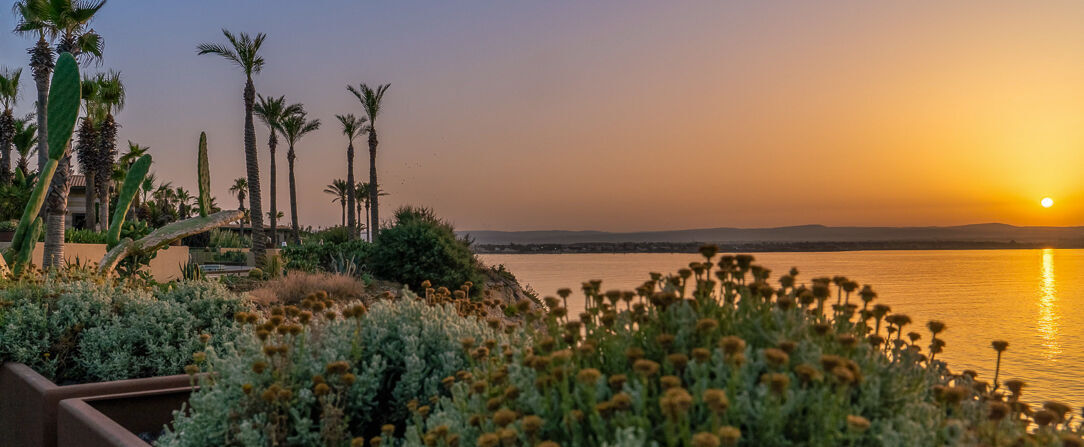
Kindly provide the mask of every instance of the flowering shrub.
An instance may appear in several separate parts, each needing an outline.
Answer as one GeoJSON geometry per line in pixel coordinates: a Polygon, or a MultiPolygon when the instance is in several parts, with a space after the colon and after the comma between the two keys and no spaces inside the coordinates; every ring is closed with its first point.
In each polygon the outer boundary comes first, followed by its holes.
{"type": "Polygon", "coordinates": [[[494,346],[505,342],[505,336],[479,319],[460,317],[470,303],[446,303],[450,300],[420,299],[406,291],[402,300],[377,302],[368,309],[359,302],[338,307],[323,292],[310,295],[297,306],[274,307],[267,319],[251,313],[237,316],[252,328],[251,335],[224,349],[208,349],[194,368],[214,372],[190,398],[188,413],[177,413],[171,430],[158,440],[160,446],[249,445],[343,445],[355,437],[376,435],[383,430],[392,432],[403,426],[410,402],[447,393],[441,379],[470,366],[470,358],[462,349],[460,339],[472,338],[494,346]]]}
{"type": "Polygon", "coordinates": [[[202,349],[200,334],[207,334],[210,346],[220,346],[235,339],[240,329],[233,321],[234,313],[251,308],[246,301],[224,289],[220,284],[208,282],[182,282],[169,285],[153,294],[149,290],[127,288],[100,280],[63,281],[54,279],[39,283],[15,283],[0,291],[0,302],[8,303],[0,307],[0,360],[24,363],[57,383],[76,383],[156,376],[182,373],[193,353],[202,349]]]}
{"type": "MultiPolygon", "coordinates": [[[[1069,406],[1050,401],[1034,412],[1020,401],[1020,383],[1004,382],[1012,394],[1007,397],[994,385],[975,380],[975,373],[951,374],[944,363],[934,359],[945,345],[936,336],[945,326],[936,320],[927,325],[932,335],[929,345],[921,346],[918,332],[903,333],[912,320],[876,302],[876,293],[845,278],[814,278],[809,285],[798,285],[795,269],[780,278],[777,287],[769,283],[769,271],[752,264],[752,256],[716,256],[714,248],[705,246],[703,260],[670,276],[655,274],[636,291],[602,291],[598,281],[583,284],[589,308],[576,319],[567,314],[567,288],[546,299],[550,313],[530,315],[546,327],[531,343],[500,347],[477,357],[474,366],[444,379],[452,394],[431,406],[408,405],[413,414],[403,436],[389,444],[385,438],[372,445],[443,446],[664,446],[899,445],[1080,445],[1080,424],[1072,423],[1069,406]],[[1040,427],[1033,433],[1026,432],[1031,421],[1040,427]]],[[[477,353],[472,344],[465,343],[465,352],[477,353]]]]}

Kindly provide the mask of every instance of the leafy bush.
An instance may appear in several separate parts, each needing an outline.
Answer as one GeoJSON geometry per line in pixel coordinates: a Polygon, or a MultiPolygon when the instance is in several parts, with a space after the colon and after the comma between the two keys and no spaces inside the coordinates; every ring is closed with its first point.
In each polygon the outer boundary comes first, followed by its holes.
{"type": "Polygon", "coordinates": [[[14,232],[17,228],[18,224],[18,220],[4,220],[0,222],[0,232],[14,232]]]}
{"type": "Polygon", "coordinates": [[[256,317],[242,317],[253,323],[257,333],[225,349],[208,349],[204,369],[217,373],[213,381],[204,380],[189,401],[189,412],[177,412],[171,429],[157,441],[159,446],[257,445],[288,445],[306,446],[347,445],[352,438],[380,433],[382,424],[403,425],[408,402],[447,393],[441,379],[471,365],[469,356],[463,351],[460,340],[473,339],[495,345],[504,341],[506,337],[475,318],[462,318],[453,304],[430,305],[412,295],[400,301],[381,301],[367,310],[360,304],[348,305],[328,320],[324,315],[329,302],[322,293],[307,298],[301,307],[274,308],[270,320],[256,324],[256,317]]]}
{"type": "MultiPolygon", "coordinates": [[[[782,277],[778,289],[768,283],[768,271],[751,264],[752,256],[722,257],[713,270],[714,250],[708,249],[705,262],[698,262],[672,276],[655,275],[636,291],[602,291],[600,282],[584,283],[588,308],[579,321],[568,316],[566,288],[560,298],[546,298],[551,312],[540,319],[546,329],[526,345],[478,352],[471,372],[447,377],[452,393],[431,407],[413,406],[409,425],[396,446],[462,445],[603,446],[716,446],[855,445],[869,446],[1044,445],[1080,445],[1080,424],[1072,423],[1068,406],[1050,401],[1034,413],[1019,401],[1019,387],[1006,383],[1013,395],[993,391],[971,373],[951,374],[944,363],[925,356],[916,337],[901,338],[911,320],[906,315],[890,314],[887,306],[872,304],[877,294],[843,278],[816,278],[809,287],[795,285],[796,271],[782,277]],[[1026,431],[1031,414],[1040,427],[1033,435],[1026,431]]],[[[934,357],[944,346],[936,336],[945,325],[930,321],[931,340],[928,353],[934,357]]]]}
{"type": "Polygon", "coordinates": [[[141,289],[128,289],[114,284],[88,280],[72,281],[47,280],[44,284],[20,283],[0,290],[0,301],[11,303],[0,307],[0,360],[24,363],[57,383],[79,383],[174,374],[180,374],[194,352],[202,349],[200,334],[210,334],[210,346],[221,346],[237,337],[240,328],[231,321],[236,312],[249,309],[249,304],[215,282],[179,282],[154,294],[141,289]]]}
{"type": "MultiPolygon", "coordinates": [[[[338,256],[348,259],[362,267],[366,262],[371,251],[371,244],[361,240],[354,240],[339,243],[324,241],[308,242],[298,245],[288,245],[281,252],[286,261],[286,270],[299,270],[309,272],[331,272],[336,271],[335,260],[338,256]]],[[[359,268],[359,274],[365,269],[359,268]]]]}
{"type": "Polygon", "coordinates": [[[336,226],[312,233],[307,239],[312,242],[320,243],[341,244],[352,240],[350,229],[344,226],[336,226]]]}
{"type": "Polygon", "coordinates": [[[477,295],[483,282],[478,265],[470,249],[468,240],[457,238],[452,225],[435,217],[432,211],[425,208],[403,207],[395,212],[395,225],[378,233],[369,260],[374,276],[408,285],[415,290],[422,290],[422,283],[429,280],[434,287],[441,286],[456,289],[469,282],[473,284],[471,292],[477,295]]]}
{"type": "Polygon", "coordinates": [[[106,244],[106,234],[101,232],[96,232],[89,229],[80,229],[68,228],[65,233],[65,242],[70,243],[97,244],[106,244]]]}
{"type": "Polygon", "coordinates": [[[239,234],[234,232],[215,228],[208,232],[208,248],[251,248],[251,238],[239,234]]]}

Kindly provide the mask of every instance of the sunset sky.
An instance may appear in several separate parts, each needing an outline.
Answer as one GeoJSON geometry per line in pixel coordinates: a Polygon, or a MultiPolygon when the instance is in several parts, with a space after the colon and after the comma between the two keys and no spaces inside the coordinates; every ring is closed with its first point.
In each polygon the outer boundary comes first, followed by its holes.
{"type": "MultiPolygon", "coordinates": [[[[158,176],[195,191],[195,151],[199,131],[208,132],[214,191],[220,205],[237,206],[226,190],[234,178],[243,177],[243,74],[220,58],[195,55],[198,42],[223,42],[220,30],[270,34],[263,49],[267,64],[255,81],[258,92],[302,103],[325,126],[297,146],[301,224],[324,226],[339,223],[340,209],[322,189],[334,178],[345,178],[345,142],[334,114],[363,112],[346,84],[391,82],[378,126],[384,214],[403,203],[429,206],[464,230],[591,229],[620,231],[729,226],[750,227],[819,223],[833,225],[949,225],[992,221],[1021,225],[1084,225],[1084,2],[802,1],[607,1],[483,2],[206,0],[178,2],[111,0],[92,26],[106,39],[104,62],[83,71],[119,69],[128,88],[127,106],[118,116],[122,148],[128,139],[151,147],[158,176]],[[1047,210],[1038,205],[1044,196],[1056,203],[1047,210]]],[[[24,67],[32,40],[7,33],[0,40],[0,66],[24,67]]],[[[267,129],[257,125],[265,200],[268,174],[267,129]]],[[[285,150],[280,149],[279,205],[288,212],[285,150]]],[[[20,111],[31,111],[35,92],[27,69],[20,111]]],[[[367,178],[367,158],[359,151],[355,175],[367,178]]],[[[0,9],[9,30],[15,22],[7,8],[0,9]]]]}

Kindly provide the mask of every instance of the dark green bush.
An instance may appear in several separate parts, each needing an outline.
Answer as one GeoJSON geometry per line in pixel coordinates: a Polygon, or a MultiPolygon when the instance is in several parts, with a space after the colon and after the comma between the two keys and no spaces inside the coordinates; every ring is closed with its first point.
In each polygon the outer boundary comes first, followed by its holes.
{"type": "Polygon", "coordinates": [[[87,229],[78,229],[70,228],[66,230],[65,237],[65,242],[70,243],[97,244],[106,244],[106,234],[87,229]]]}
{"type": "Polygon", "coordinates": [[[362,240],[356,240],[337,243],[318,240],[314,242],[310,240],[300,245],[289,245],[283,249],[282,254],[286,261],[286,270],[299,270],[312,273],[319,272],[329,272],[336,271],[335,264],[335,258],[340,255],[345,259],[349,259],[359,266],[364,266],[368,260],[372,245],[362,240]]]}
{"type": "Polygon", "coordinates": [[[455,290],[468,281],[473,283],[471,294],[478,294],[482,281],[480,270],[471,250],[469,241],[457,237],[451,224],[438,218],[428,208],[403,207],[395,212],[395,225],[380,232],[374,242],[369,264],[377,278],[395,281],[409,286],[415,290],[421,290],[422,281],[430,281],[433,287],[443,286],[455,290]]]}

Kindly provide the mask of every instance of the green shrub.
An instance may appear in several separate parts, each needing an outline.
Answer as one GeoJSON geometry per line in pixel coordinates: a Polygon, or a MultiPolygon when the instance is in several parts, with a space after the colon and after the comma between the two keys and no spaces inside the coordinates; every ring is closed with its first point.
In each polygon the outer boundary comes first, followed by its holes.
{"type": "Polygon", "coordinates": [[[222,248],[251,248],[251,238],[239,234],[231,231],[219,229],[215,228],[208,232],[208,243],[207,247],[215,249],[222,248]]]}
{"type": "Polygon", "coordinates": [[[70,243],[97,244],[106,244],[106,234],[87,229],[80,229],[68,228],[65,233],[65,242],[70,243]]]}
{"type": "Polygon", "coordinates": [[[312,233],[307,239],[311,242],[337,244],[345,243],[352,240],[351,233],[348,227],[342,226],[336,226],[312,233]]]}
{"type": "Polygon", "coordinates": [[[264,279],[264,271],[260,268],[256,267],[254,267],[248,271],[248,275],[250,278],[259,279],[264,279]]]}
{"type": "Polygon", "coordinates": [[[1046,403],[1044,427],[1031,434],[1017,394],[990,393],[989,383],[977,381],[972,374],[952,375],[943,362],[929,359],[920,351],[936,354],[943,345],[934,340],[944,325],[931,321],[931,345],[920,346],[917,339],[901,340],[911,320],[872,303],[877,295],[841,277],[839,292],[830,290],[831,278],[816,278],[810,286],[795,286],[795,272],[782,277],[778,289],[768,282],[768,271],[751,264],[752,256],[723,257],[715,270],[709,255],[705,263],[696,262],[671,277],[654,276],[636,291],[601,291],[599,282],[584,283],[588,309],[580,321],[570,317],[562,299],[546,298],[551,312],[540,319],[545,329],[526,345],[491,350],[476,359],[471,374],[450,378],[452,393],[424,410],[415,406],[403,439],[391,443],[397,446],[459,445],[662,446],[856,446],[1061,445],[1062,439],[1077,440],[1082,427],[1066,419],[1067,405],[1046,403]]]}
{"type": "Polygon", "coordinates": [[[41,284],[19,283],[0,290],[0,300],[11,304],[0,307],[0,360],[24,363],[57,383],[80,383],[183,373],[183,366],[191,361],[192,353],[203,348],[198,336],[204,333],[211,335],[211,346],[222,346],[237,337],[239,329],[232,321],[233,313],[251,308],[248,303],[215,282],[179,282],[155,293],[92,281],[62,281],[53,279],[41,284]]]}
{"type": "Polygon", "coordinates": [[[454,290],[468,282],[473,283],[471,294],[477,294],[483,282],[478,265],[470,249],[469,240],[457,238],[452,225],[435,217],[430,209],[405,207],[395,211],[395,226],[380,231],[374,242],[369,262],[373,273],[377,278],[394,281],[407,285],[415,290],[422,290],[421,283],[429,280],[434,288],[442,286],[454,290]]]}
{"type": "Polygon", "coordinates": [[[402,300],[377,302],[367,311],[358,304],[342,307],[344,316],[328,320],[322,317],[324,302],[310,297],[300,308],[278,308],[279,325],[268,322],[256,324],[257,335],[246,337],[224,350],[209,350],[204,369],[216,371],[214,381],[204,381],[189,400],[189,413],[176,413],[172,428],[157,441],[160,446],[249,445],[296,445],[303,446],[348,445],[353,437],[378,435],[382,424],[403,426],[408,402],[447,393],[441,379],[471,365],[460,340],[468,338],[497,345],[506,338],[475,318],[462,318],[451,304],[429,305],[410,294],[402,300]],[[309,323],[302,325],[302,318],[316,312],[309,323]]]}
{"type": "Polygon", "coordinates": [[[18,225],[18,220],[4,220],[0,222],[0,232],[14,232],[18,225]]]}
{"type": "Polygon", "coordinates": [[[299,245],[288,245],[281,252],[286,261],[286,270],[300,270],[312,273],[319,272],[337,272],[335,261],[338,256],[350,260],[359,266],[358,270],[359,274],[364,271],[372,245],[364,240],[353,240],[348,242],[335,243],[324,241],[308,241],[299,245]]]}

